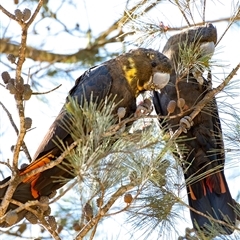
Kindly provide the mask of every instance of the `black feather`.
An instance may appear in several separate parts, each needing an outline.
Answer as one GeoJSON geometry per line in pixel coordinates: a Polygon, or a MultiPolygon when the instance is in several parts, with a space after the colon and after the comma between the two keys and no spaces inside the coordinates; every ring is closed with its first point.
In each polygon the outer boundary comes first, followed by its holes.
{"type": "MultiPolygon", "coordinates": [[[[182,166],[186,183],[188,195],[189,205],[197,211],[205,214],[215,219],[226,222],[233,226],[235,225],[236,217],[233,209],[234,205],[223,171],[225,158],[221,127],[216,100],[213,98],[193,120],[193,125],[187,132],[180,135],[181,139],[179,145],[179,149],[184,146],[184,150],[181,155],[184,159],[182,166]]],[[[153,102],[157,113],[162,116],[166,116],[165,121],[160,120],[164,129],[169,128],[174,132],[179,126],[179,122],[182,117],[190,115],[195,105],[202,99],[210,89],[211,83],[204,78],[202,86],[195,78],[187,65],[188,74],[180,78],[181,73],[174,70],[171,75],[169,84],[159,92],[154,92],[153,102]],[[185,105],[182,111],[177,107],[171,116],[178,114],[182,115],[175,118],[167,119],[168,114],[167,107],[170,100],[175,100],[177,103],[178,97],[185,99],[185,105]]],[[[217,36],[216,30],[211,23],[203,27],[196,27],[171,37],[164,48],[163,53],[171,59],[176,70],[179,66],[183,67],[181,60],[180,47],[185,44],[187,46],[192,43],[197,49],[202,42],[216,42],[217,36]]],[[[205,217],[191,210],[190,213],[193,224],[196,229],[201,229],[207,231],[207,225],[210,226],[214,221],[210,221],[205,217]]],[[[220,233],[231,234],[234,229],[221,225],[217,228],[220,233]]]]}

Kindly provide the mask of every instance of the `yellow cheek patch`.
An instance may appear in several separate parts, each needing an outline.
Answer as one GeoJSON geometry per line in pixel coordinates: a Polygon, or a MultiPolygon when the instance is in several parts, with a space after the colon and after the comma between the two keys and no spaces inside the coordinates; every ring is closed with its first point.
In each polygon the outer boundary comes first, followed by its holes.
{"type": "Polygon", "coordinates": [[[128,59],[128,63],[130,64],[126,65],[123,65],[123,68],[122,68],[124,72],[125,76],[125,77],[130,85],[132,86],[133,85],[133,81],[136,81],[136,78],[135,80],[137,73],[137,71],[134,60],[133,59],[129,57],[128,59]]]}

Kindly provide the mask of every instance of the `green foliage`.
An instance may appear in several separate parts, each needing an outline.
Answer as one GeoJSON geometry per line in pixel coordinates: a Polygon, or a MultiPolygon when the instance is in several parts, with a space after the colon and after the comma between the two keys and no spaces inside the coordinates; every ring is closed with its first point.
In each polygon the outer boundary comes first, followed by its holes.
{"type": "MultiPolygon", "coordinates": [[[[165,143],[162,139],[161,134],[155,125],[149,126],[141,131],[134,131],[130,134],[128,128],[121,129],[114,132],[116,126],[117,116],[112,115],[112,111],[117,106],[106,98],[99,104],[82,99],[82,104],[80,104],[74,99],[70,99],[65,107],[69,115],[68,119],[63,123],[64,128],[70,132],[74,140],[79,142],[78,147],[69,155],[68,160],[70,165],[78,179],[78,183],[75,189],[81,197],[80,197],[78,214],[70,209],[58,212],[65,221],[64,225],[77,227],[76,222],[81,226],[87,224],[83,211],[85,203],[90,203],[96,216],[101,206],[106,206],[116,192],[118,188],[125,184],[133,182],[137,185],[130,191],[133,196],[133,202],[129,207],[129,218],[135,227],[146,229],[146,237],[159,225],[159,234],[167,224],[170,224],[176,214],[172,214],[172,206],[179,201],[170,188],[171,184],[167,178],[167,173],[168,169],[172,169],[171,163],[165,159],[159,150],[164,147],[165,143]],[[69,219],[59,212],[67,212],[65,213],[73,212],[73,218],[69,219]]],[[[123,206],[115,203],[114,208],[110,208],[108,214],[115,214],[125,211],[123,206]]]]}
{"type": "Polygon", "coordinates": [[[204,71],[209,69],[210,65],[212,65],[211,61],[210,60],[212,56],[208,54],[204,55],[201,55],[201,51],[199,49],[199,43],[200,39],[199,39],[198,43],[194,42],[189,43],[188,41],[183,42],[183,44],[179,44],[179,58],[180,56],[179,63],[179,67],[178,71],[179,73],[183,73],[183,71],[189,73],[191,69],[195,69],[200,72],[203,73],[204,71]]]}
{"type": "Polygon", "coordinates": [[[115,106],[114,102],[107,99],[103,100],[98,104],[92,101],[92,97],[89,102],[83,99],[82,100],[82,104],[80,104],[74,99],[69,98],[69,102],[65,106],[69,116],[67,120],[62,124],[71,135],[73,139],[79,141],[78,145],[73,156],[72,155],[70,161],[74,169],[79,169],[79,167],[85,164],[87,166],[91,166],[110,153],[111,145],[111,137],[104,137],[107,130],[108,132],[110,128],[114,123],[114,116],[111,114],[115,106]]]}
{"type": "Polygon", "coordinates": [[[181,217],[173,210],[173,206],[179,201],[176,197],[171,191],[167,191],[165,187],[161,187],[157,186],[151,182],[149,180],[141,190],[135,201],[132,205],[128,211],[128,220],[133,226],[135,232],[142,231],[144,236],[144,239],[148,239],[152,237],[151,235],[152,233],[162,235],[174,229],[174,223],[176,219],[181,217]]]}

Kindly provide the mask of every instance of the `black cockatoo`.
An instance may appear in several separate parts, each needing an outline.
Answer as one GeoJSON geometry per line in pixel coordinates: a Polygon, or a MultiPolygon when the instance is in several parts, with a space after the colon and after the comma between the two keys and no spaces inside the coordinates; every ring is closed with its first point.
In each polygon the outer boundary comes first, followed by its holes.
{"type": "MultiPolygon", "coordinates": [[[[159,52],[149,49],[140,48],[121,55],[88,70],[76,80],[75,86],[69,91],[69,96],[76,98],[79,104],[82,104],[82,98],[89,102],[91,98],[93,102],[99,103],[107,97],[114,100],[117,106],[113,113],[117,115],[118,109],[124,108],[124,117],[133,116],[137,108],[136,103],[136,97],[142,92],[148,90],[161,89],[168,83],[172,66],[169,59],[159,52]]],[[[54,191],[62,186],[65,182],[55,181],[58,176],[62,178],[70,179],[75,177],[68,170],[64,172],[64,163],[61,164],[31,177],[25,179],[19,184],[14,193],[12,199],[24,203],[30,200],[34,200],[38,199],[42,196],[48,196],[54,191]]],[[[34,161],[24,168],[19,170],[19,174],[22,176],[26,173],[56,159],[62,152],[56,144],[61,139],[63,143],[71,144],[73,140],[70,133],[63,127],[63,122],[68,121],[68,114],[65,107],[69,100],[67,97],[66,103],[53,123],[39,147],[34,157],[34,161]]],[[[0,189],[0,198],[3,198],[8,186],[0,189]]],[[[16,205],[10,203],[8,210],[17,208],[16,205]]],[[[24,217],[24,211],[20,212],[18,221],[24,217]]],[[[6,183],[11,177],[2,180],[0,184],[6,183]]],[[[10,226],[4,221],[0,226],[5,227],[10,226]]]]}
{"type": "MultiPolygon", "coordinates": [[[[202,77],[202,70],[207,64],[213,53],[217,38],[217,32],[215,27],[211,23],[204,26],[190,28],[169,38],[162,52],[172,61],[174,68],[171,74],[169,83],[159,92],[154,90],[153,103],[157,114],[167,117],[159,121],[162,127],[171,134],[183,123],[186,128],[179,137],[176,146],[178,146],[175,153],[180,160],[184,173],[186,183],[189,205],[197,211],[205,214],[215,219],[227,222],[233,225],[235,224],[235,214],[233,209],[234,205],[223,171],[225,158],[221,127],[217,105],[215,99],[205,106],[203,110],[191,121],[188,117],[193,110],[195,105],[204,97],[211,88],[211,80],[202,77]]],[[[206,224],[211,225],[210,221],[205,217],[191,210],[190,214],[195,229],[201,229],[206,231],[206,224]]],[[[227,234],[231,234],[234,230],[223,225],[217,231],[227,234]]]]}

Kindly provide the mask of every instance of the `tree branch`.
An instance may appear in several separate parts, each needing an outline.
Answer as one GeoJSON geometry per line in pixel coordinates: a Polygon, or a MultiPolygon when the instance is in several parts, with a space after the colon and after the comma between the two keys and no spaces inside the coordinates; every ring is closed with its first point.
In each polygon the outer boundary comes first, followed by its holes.
{"type": "Polygon", "coordinates": [[[0,10],[6,15],[10,18],[14,20],[15,20],[15,15],[14,15],[9,12],[1,5],[0,6],[0,10]]]}
{"type": "Polygon", "coordinates": [[[75,239],[76,240],[83,240],[83,238],[99,221],[99,219],[103,218],[111,207],[119,197],[123,195],[123,194],[137,186],[140,182],[139,180],[130,183],[126,185],[121,186],[110,198],[108,202],[99,210],[98,214],[89,221],[80,231],[77,235],[75,239]]]}
{"type": "Polygon", "coordinates": [[[56,87],[48,91],[44,92],[32,92],[32,95],[41,95],[50,93],[54,91],[63,85],[61,84],[56,87]]]}
{"type": "MultiPolygon", "coordinates": [[[[39,0],[38,6],[37,7],[34,13],[31,18],[27,24],[23,23],[21,25],[22,29],[21,40],[18,57],[16,72],[16,84],[22,85],[21,81],[21,77],[22,67],[25,60],[25,56],[27,40],[27,32],[31,22],[36,18],[38,12],[43,4],[44,0],[39,0]]],[[[20,128],[19,133],[16,144],[14,148],[13,159],[13,168],[17,170],[20,149],[23,143],[23,140],[26,133],[25,122],[25,118],[23,100],[22,93],[18,92],[15,95],[16,104],[17,104],[18,113],[20,120],[20,128]]]]}

